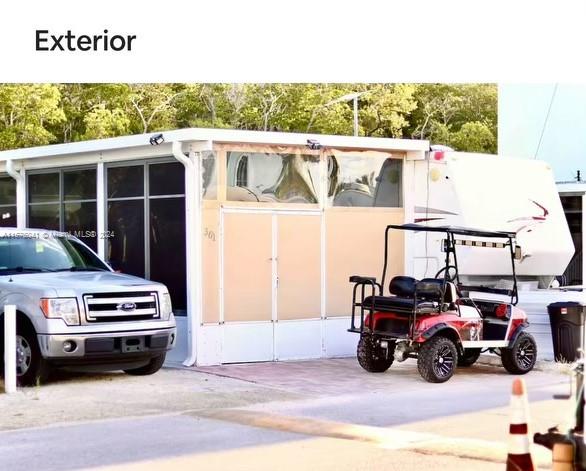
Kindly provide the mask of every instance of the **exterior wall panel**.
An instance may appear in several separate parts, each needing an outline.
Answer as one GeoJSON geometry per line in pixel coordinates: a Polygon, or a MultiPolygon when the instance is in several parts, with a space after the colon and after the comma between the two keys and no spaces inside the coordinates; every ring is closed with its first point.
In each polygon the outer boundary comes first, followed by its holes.
{"type": "MultiPolygon", "coordinates": [[[[390,224],[403,224],[405,212],[401,209],[391,209],[387,210],[359,208],[336,208],[325,210],[326,233],[326,317],[351,315],[352,287],[347,278],[352,275],[375,276],[380,279],[383,267],[384,245],[384,235],[386,226],[390,224]]],[[[404,239],[402,231],[391,231],[389,235],[389,256],[387,278],[387,284],[394,275],[402,274],[404,270],[404,239]]]]}
{"type": "Polygon", "coordinates": [[[202,304],[203,308],[202,316],[203,322],[208,324],[219,323],[220,319],[219,314],[219,249],[220,245],[219,222],[219,209],[217,205],[203,208],[202,220],[203,222],[202,259],[203,287],[202,292],[203,296],[203,300],[202,304]]]}

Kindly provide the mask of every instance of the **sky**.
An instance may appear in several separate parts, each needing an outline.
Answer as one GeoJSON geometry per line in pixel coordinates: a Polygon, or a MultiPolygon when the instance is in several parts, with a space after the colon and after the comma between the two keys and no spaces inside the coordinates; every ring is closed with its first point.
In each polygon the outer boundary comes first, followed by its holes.
{"type": "Polygon", "coordinates": [[[586,178],[586,85],[548,83],[550,84],[499,84],[499,134],[498,151],[499,155],[511,157],[534,158],[546,161],[551,164],[557,181],[570,181],[574,179],[577,170],[582,170],[582,176],[586,178]]]}

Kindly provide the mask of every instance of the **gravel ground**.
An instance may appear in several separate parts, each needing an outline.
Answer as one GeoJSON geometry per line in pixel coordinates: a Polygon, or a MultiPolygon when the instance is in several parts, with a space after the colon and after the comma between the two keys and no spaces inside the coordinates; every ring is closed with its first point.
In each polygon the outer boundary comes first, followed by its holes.
{"type": "Polygon", "coordinates": [[[0,394],[0,408],[4,411],[0,416],[0,430],[7,430],[110,418],[141,416],[176,413],[181,411],[222,407],[240,407],[266,401],[296,399],[299,395],[230,378],[198,373],[189,370],[164,368],[155,375],[143,377],[130,376],[122,373],[101,374],[77,374],[61,373],[49,383],[40,387],[22,388],[12,395],[0,394]]]}

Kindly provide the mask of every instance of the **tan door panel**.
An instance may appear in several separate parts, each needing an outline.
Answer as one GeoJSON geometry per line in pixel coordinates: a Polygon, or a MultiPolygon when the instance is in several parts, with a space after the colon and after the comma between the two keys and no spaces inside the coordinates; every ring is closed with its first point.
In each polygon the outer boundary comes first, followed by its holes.
{"type": "Polygon", "coordinates": [[[277,242],[278,262],[278,281],[277,318],[281,320],[319,318],[321,314],[321,291],[320,220],[320,216],[294,215],[278,215],[278,238],[277,242]]]}
{"type": "Polygon", "coordinates": [[[272,316],[272,215],[268,214],[240,213],[224,213],[224,283],[223,287],[224,305],[224,318],[225,322],[236,321],[270,321],[272,316]]]}

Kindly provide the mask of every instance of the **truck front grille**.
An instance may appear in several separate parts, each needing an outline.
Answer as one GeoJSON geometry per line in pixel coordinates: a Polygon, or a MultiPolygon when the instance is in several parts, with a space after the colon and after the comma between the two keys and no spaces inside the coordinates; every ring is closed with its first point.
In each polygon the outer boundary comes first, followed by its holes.
{"type": "Polygon", "coordinates": [[[160,318],[159,302],[157,292],[121,292],[117,293],[101,293],[87,294],[83,296],[87,322],[112,322],[138,320],[146,320],[160,318]]]}

